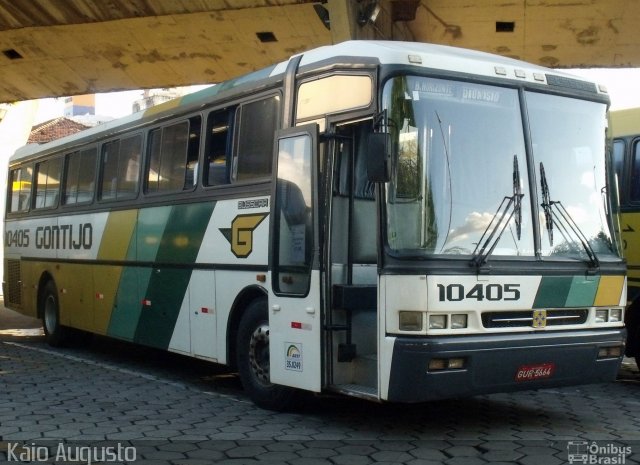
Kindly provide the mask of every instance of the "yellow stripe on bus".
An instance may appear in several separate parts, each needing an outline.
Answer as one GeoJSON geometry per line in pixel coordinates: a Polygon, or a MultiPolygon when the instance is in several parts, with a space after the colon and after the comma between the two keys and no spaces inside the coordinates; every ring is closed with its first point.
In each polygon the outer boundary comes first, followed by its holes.
{"type": "Polygon", "coordinates": [[[174,109],[180,106],[181,98],[175,98],[177,99],[170,100],[159,105],[154,106],[144,111],[144,116],[145,118],[149,116],[163,112],[170,109],[174,109]]]}
{"type": "Polygon", "coordinates": [[[137,210],[133,209],[129,210],[111,212],[107,221],[98,253],[98,260],[125,260],[137,219],[137,210]]]}
{"type": "Polygon", "coordinates": [[[601,276],[597,293],[594,302],[594,306],[615,306],[620,305],[620,301],[624,285],[624,276],[601,276]]]}

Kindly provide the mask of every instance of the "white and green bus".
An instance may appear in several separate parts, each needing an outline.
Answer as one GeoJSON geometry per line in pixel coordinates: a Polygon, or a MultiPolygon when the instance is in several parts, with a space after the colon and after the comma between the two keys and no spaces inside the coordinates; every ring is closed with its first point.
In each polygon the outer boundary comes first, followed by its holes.
{"type": "Polygon", "coordinates": [[[86,331],[229,365],[238,371],[247,394],[257,405],[276,409],[288,407],[300,392],[336,392],[378,401],[415,402],[485,393],[610,381],[616,377],[624,349],[625,264],[621,258],[608,180],[607,93],[595,83],[511,59],[461,49],[414,43],[353,41],[304,52],[283,63],[45,145],[27,145],[10,158],[5,224],[4,294],[7,307],[42,319],[49,343],[61,345],[72,330],[86,331]]]}

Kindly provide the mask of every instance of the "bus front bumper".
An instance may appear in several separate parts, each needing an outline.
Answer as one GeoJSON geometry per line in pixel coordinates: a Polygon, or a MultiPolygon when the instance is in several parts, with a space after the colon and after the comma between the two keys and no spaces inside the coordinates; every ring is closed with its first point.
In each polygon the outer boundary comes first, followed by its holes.
{"type": "Polygon", "coordinates": [[[618,346],[622,355],[627,331],[623,328],[609,328],[601,330],[565,331],[538,333],[423,338],[395,337],[393,355],[389,376],[388,402],[417,402],[492,393],[614,381],[617,375],[623,356],[603,356],[603,352],[618,346]],[[430,363],[437,365],[452,359],[464,362],[463,368],[429,369],[430,363]]]}

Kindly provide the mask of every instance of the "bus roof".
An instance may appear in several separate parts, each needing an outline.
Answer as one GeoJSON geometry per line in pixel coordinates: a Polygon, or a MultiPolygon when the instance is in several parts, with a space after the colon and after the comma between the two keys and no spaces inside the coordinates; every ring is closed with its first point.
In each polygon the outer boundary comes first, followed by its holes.
{"type": "MultiPolygon", "coordinates": [[[[428,68],[455,71],[465,73],[532,81],[541,83],[533,78],[532,73],[551,73],[575,79],[584,79],[554,70],[511,58],[479,51],[449,46],[415,42],[391,41],[364,41],[352,40],[333,45],[320,47],[302,53],[301,67],[336,57],[376,57],[381,64],[403,64],[428,68]],[[496,74],[496,67],[503,67],[507,74],[496,74]],[[525,76],[515,74],[516,69],[525,71],[525,76]]],[[[283,72],[288,62],[282,62],[275,67],[275,73],[283,72]]]]}
{"type": "Polygon", "coordinates": [[[283,62],[204,89],[130,115],[97,126],[45,144],[29,144],[17,150],[9,159],[12,163],[38,153],[52,151],[66,145],[71,145],[98,134],[104,137],[117,133],[124,128],[163,117],[180,107],[203,105],[216,95],[231,93],[236,89],[283,76],[290,60],[297,56],[302,55],[299,68],[321,63],[345,63],[358,59],[373,58],[382,64],[406,65],[500,78],[507,80],[546,84],[550,75],[573,83],[572,88],[581,81],[602,92],[593,82],[586,79],[510,58],[478,51],[448,46],[411,42],[389,41],[361,41],[355,40],[309,50],[294,56],[283,62]]]}
{"type": "Polygon", "coordinates": [[[640,108],[631,108],[629,109],[619,110],[613,111],[610,113],[612,129],[614,137],[621,137],[640,134],[640,108]]]}

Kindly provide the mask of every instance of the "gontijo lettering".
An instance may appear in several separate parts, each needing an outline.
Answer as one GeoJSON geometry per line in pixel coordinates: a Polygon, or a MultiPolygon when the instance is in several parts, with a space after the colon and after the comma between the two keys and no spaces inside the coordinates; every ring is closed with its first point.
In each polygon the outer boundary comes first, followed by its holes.
{"type": "MultiPolygon", "coordinates": [[[[36,249],[69,249],[67,250],[91,249],[93,241],[93,227],[90,222],[81,224],[70,224],[46,226],[40,226],[35,229],[35,236],[34,241],[36,249]]],[[[32,236],[30,227],[25,229],[9,230],[5,231],[5,247],[18,247],[25,248],[31,245],[32,236]]]]}
{"type": "Polygon", "coordinates": [[[36,228],[35,233],[35,245],[37,249],[91,249],[93,238],[93,229],[91,223],[85,223],[76,225],[71,224],[54,226],[41,226],[36,228]]]}
{"type": "MultiPolygon", "coordinates": [[[[66,224],[50,226],[38,226],[35,231],[34,242],[36,249],[67,249],[69,250],[90,249],[93,244],[93,226],[89,223],[82,223],[80,224],[66,224]]],[[[29,247],[31,244],[31,229],[18,229],[5,231],[4,242],[6,247],[29,247]]]]}

